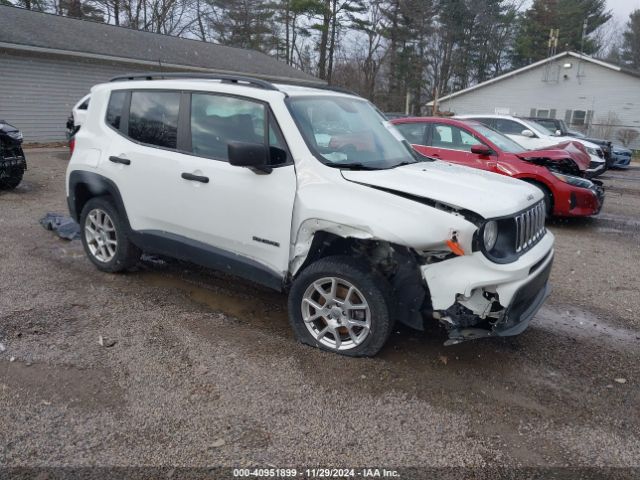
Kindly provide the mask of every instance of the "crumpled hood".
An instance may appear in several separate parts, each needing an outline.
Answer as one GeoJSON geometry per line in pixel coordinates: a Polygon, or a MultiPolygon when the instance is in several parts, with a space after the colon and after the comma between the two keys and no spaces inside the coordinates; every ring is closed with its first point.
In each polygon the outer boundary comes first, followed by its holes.
{"type": "Polygon", "coordinates": [[[493,173],[438,161],[432,162],[422,162],[386,170],[360,171],[342,170],[342,175],[347,180],[432,200],[477,213],[485,218],[492,218],[510,215],[529,207],[543,198],[542,191],[519,180],[493,173]]]}
{"type": "Polygon", "coordinates": [[[568,141],[546,149],[529,150],[516,155],[523,160],[528,160],[534,158],[547,158],[552,161],[562,160],[568,157],[574,160],[580,170],[584,172],[585,170],[589,169],[591,159],[584,146],[577,142],[568,141]]]}

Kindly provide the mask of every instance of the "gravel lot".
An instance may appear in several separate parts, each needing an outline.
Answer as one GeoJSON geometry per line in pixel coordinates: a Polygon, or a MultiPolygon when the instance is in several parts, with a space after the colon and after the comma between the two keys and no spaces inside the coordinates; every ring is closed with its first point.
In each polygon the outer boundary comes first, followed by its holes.
{"type": "Polygon", "coordinates": [[[248,466],[601,466],[640,467],[640,167],[608,173],[603,179],[607,188],[605,208],[597,219],[552,222],[549,227],[557,236],[552,296],[526,332],[517,338],[484,340],[443,348],[444,334],[436,329],[423,333],[400,328],[376,359],[349,359],[296,344],[287,322],[285,296],[182,263],[149,260],[127,275],[100,274],[86,259],[79,241],[67,242],[44,230],[37,222],[48,210],[66,213],[64,182],[67,152],[28,150],[29,169],[22,185],[14,192],[0,194],[0,341],[6,350],[0,354],[0,466],[248,466]],[[110,348],[98,345],[99,336],[117,342],[110,348]]]}

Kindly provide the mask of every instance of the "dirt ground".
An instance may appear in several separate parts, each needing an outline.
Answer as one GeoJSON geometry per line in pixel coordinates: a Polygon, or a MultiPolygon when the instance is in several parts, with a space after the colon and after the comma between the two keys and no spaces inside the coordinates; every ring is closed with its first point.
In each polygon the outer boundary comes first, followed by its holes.
{"type": "Polygon", "coordinates": [[[471,467],[502,466],[640,466],[640,167],[605,174],[607,193],[604,211],[595,219],[551,222],[548,227],[556,236],[556,260],[552,275],[553,293],[526,333],[511,339],[489,339],[444,348],[445,335],[437,328],[421,333],[399,328],[379,356],[370,360],[346,358],[296,344],[287,321],[285,296],[190,265],[149,258],[134,272],[119,276],[100,273],[86,259],[79,241],[63,241],[37,223],[48,210],[66,213],[64,176],[68,156],[63,150],[28,150],[29,169],[22,185],[13,192],[0,194],[0,417],[0,466],[362,466],[471,467]],[[98,337],[117,342],[111,347],[99,346],[98,337]]]}

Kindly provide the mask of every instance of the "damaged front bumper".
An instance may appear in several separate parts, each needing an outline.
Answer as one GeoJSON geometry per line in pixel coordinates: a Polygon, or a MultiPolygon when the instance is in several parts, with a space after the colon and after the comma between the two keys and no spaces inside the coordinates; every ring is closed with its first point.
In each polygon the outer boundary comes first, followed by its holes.
{"type": "Polygon", "coordinates": [[[421,267],[431,295],[433,315],[448,330],[449,338],[445,344],[450,345],[473,339],[494,336],[510,336],[522,333],[545,301],[550,290],[548,281],[553,261],[553,235],[548,231],[544,238],[533,248],[514,262],[509,264],[496,264],[490,261],[479,252],[469,255],[460,256],[446,261],[421,267]]]}
{"type": "Polygon", "coordinates": [[[0,169],[4,170],[5,169],[18,167],[26,170],[27,166],[26,159],[23,151],[20,146],[14,146],[10,147],[3,145],[0,140],[0,169]]]}

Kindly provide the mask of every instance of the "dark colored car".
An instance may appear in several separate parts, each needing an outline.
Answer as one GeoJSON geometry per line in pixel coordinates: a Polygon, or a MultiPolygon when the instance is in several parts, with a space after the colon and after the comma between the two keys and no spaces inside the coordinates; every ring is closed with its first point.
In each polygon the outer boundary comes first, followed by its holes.
{"type": "Polygon", "coordinates": [[[22,180],[24,172],[27,167],[25,156],[22,148],[23,136],[19,129],[3,120],[0,120],[0,190],[7,190],[16,188],[22,180]]]}
{"type": "MultiPolygon", "coordinates": [[[[601,182],[585,179],[585,170],[589,163],[588,155],[578,150],[574,151],[556,148],[543,150],[527,150],[509,138],[479,122],[435,117],[414,117],[391,121],[416,150],[424,155],[449,162],[485,170],[523,180],[540,188],[545,195],[548,216],[590,216],[598,214],[604,201],[604,191],[601,182]]],[[[566,146],[570,148],[573,144],[569,142],[566,146]]]]}
{"type": "Polygon", "coordinates": [[[531,121],[535,121],[560,136],[569,136],[582,139],[600,146],[603,152],[607,167],[608,168],[613,165],[612,156],[612,142],[602,139],[591,138],[586,136],[579,132],[573,131],[568,129],[564,120],[547,118],[527,117],[522,117],[531,121]]]}

